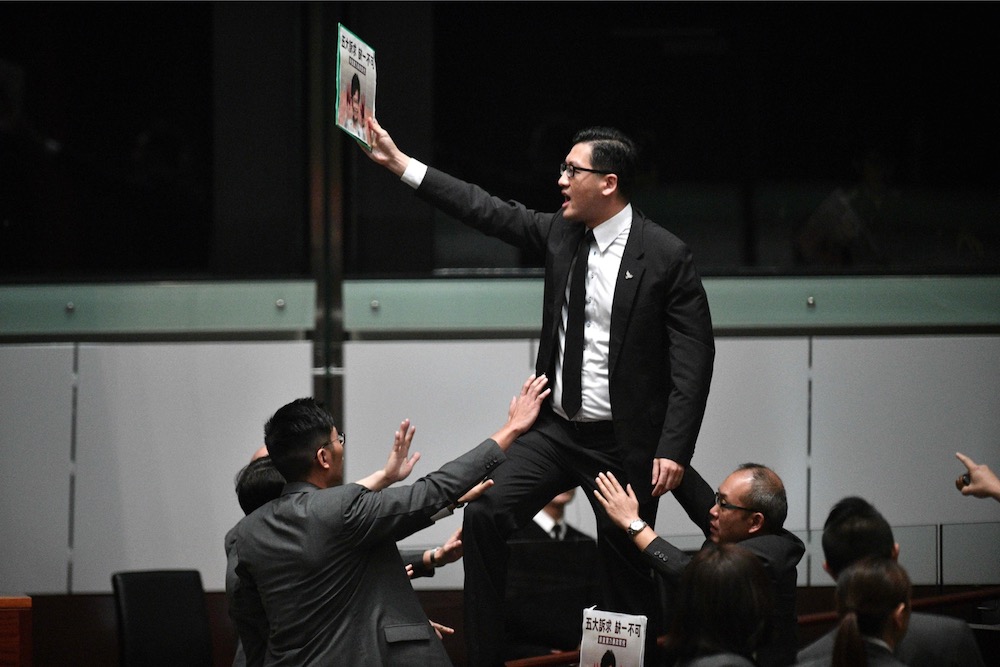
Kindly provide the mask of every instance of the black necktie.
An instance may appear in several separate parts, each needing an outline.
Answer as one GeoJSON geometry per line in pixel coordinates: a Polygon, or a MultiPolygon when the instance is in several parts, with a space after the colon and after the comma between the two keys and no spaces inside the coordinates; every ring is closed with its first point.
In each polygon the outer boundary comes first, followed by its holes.
{"type": "Polygon", "coordinates": [[[584,308],[585,304],[586,282],[590,244],[593,239],[593,232],[588,230],[578,247],[574,267],[572,271],[562,372],[562,407],[571,420],[578,412],[582,404],[581,389],[581,382],[583,351],[584,308]]]}
{"type": "Polygon", "coordinates": [[[551,530],[552,538],[555,540],[560,541],[562,538],[562,526],[559,524],[555,524],[551,530]]]}

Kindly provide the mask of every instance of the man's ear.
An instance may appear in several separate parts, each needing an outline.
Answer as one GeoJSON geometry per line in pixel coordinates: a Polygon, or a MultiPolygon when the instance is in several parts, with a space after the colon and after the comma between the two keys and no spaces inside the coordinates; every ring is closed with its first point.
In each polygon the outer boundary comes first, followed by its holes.
{"type": "Polygon", "coordinates": [[[897,561],[898,561],[898,559],[900,548],[898,543],[894,543],[893,549],[891,555],[892,560],[897,561]]]}
{"type": "Polygon", "coordinates": [[[910,615],[910,611],[908,603],[902,602],[892,611],[891,619],[893,627],[900,637],[904,634],[908,626],[910,615]]]}
{"type": "Polygon", "coordinates": [[[618,191],[618,176],[615,174],[606,174],[604,177],[604,186],[601,193],[606,196],[610,196],[614,194],[618,191]]]}
{"type": "Polygon", "coordinates": [[[830,567],[827,561],[825,559],[822,564],[822,566],[823,570],[829,574],[832,578],[836,579],[836,578],[832,572],[830,567]]]}
{"type": "Polygon", "coordinates": [[[320,466],[324,469],[329,469],[332,463],[332,454],[325,446],[318,449],[316,454],[316,458],[320,466]]]}
{"type": "Polygon", "coordinates": [[[750,517],[750,525],[748,531],[750,534],[754,534],[764,529],[764,515],[759,512],[753,512],[750,517]]]}

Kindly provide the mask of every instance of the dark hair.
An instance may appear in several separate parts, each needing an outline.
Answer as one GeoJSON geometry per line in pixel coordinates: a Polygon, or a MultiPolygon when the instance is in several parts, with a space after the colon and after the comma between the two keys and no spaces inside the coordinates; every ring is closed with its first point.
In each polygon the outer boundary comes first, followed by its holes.
{"type": "Polygon", "coordinates": [[[301,481],[309,473],[316,450],[329,443],[330,434],[335,425],[333,418],[326,409],[312,398],[300,398],[280,408],[265,424],[265,444],[274,465],[287,481],[301,481]]]}
{"type": "Polygon", "coordinates": [[[676,612],[667,640],[668,650],[681,658],[728,652],[749,657],[768,637],[773,600],[770,582],[762,564],[756,555],[735,544],[708,545],[695,555],[683,572],[677,594],[676,612]]]}
{"type": "Polygon", "coordinates": [[[736,470],[748,470],[752,472],[752,477],[749,495],[744,501],[752,510],[762,513],[765,520],[763,530],[769,533],[776,532],[782,528],[787,515],[787,496],[782,480],[773,470],[761,464],[755,463],[743,463],[736,470]]]}
{"type": "Polygon", "coordinates": [[[835,640],[831,667],[866,667],[868,663],[865,648],[864,637],[882,638],[891,617],[901,603],[909,607],[911,585],[907,573],[895,560],[888,558],[866,558],[846,568],[837,581],[836,594],[837,609],[840,619],[835,640]]]}
{"type": "Polygon", "coordinates": [[[853,496],[842,499],[831,510],[824,525],[822,543],[825,559],[832,575],[837,578],[842,571],[853,563],[867,557],[891,558],[894,552],[895,542],[891,528],[883,516],[867,500],[853,496]]]}
{"type": "Polygon", "coordinates": [[[614,173],[618,179],[618,189],[627,199],[631,194],[636,175],[637,159],[637,149],[635,143],[626,135],[617,129],[608,127],[591,127],[580,131],[573,137],[573,144],[589,143],[591,147],[591,160],[593,169],[614,173]]]}
{"type": "Polygon", "coordinates": [[[270,456],[263,456],[252,461],[238,472],[235,481],[235,488],[239,503],[245,514],[249,514],[261,506],[278,497],[285,483],[285,479],[275,467],[270,456]]]}
{"type": "Polygon", "coordinates": [[[609,648],[603,655],[600,662],[600,667],[616,667],[616,660],[613,652],[609,648]]]}
{"type": "Polygon", "coordinates": [[[357,73],[352,75],[351,86],[350,92],[352,97],[356,93],[360,93],[360,82],[359,77],[357,73]]]}

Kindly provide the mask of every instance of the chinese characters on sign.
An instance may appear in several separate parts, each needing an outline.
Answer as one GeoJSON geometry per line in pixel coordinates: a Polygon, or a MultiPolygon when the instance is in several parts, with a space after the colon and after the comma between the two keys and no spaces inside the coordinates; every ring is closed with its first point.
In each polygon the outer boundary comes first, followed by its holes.
{"type": "Polygon", "coordinates": [[[581,667],[598,667],[603,664],[613,664],[617,667],[641,667],[643,662],[644,645],[647,617],[603,611],[593,608],[584,609],[583,620],[583,636],[581,645],[580,660],[581,667]]]}
{"type": "Polygon", "coordinates": [[[368,147],[369,143],[367,134],[366,119],[374,116],[375,110],[376,76],[376,64],[374,50],[340,23],[338,26],[337,92],[335,113],[337,125],[368,147]]]}

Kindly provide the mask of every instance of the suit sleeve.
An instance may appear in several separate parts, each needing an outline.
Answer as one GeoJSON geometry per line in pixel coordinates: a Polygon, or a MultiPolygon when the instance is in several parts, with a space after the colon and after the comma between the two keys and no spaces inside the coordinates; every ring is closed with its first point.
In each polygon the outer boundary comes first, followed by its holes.
{"type": "Polygon", "coordinates": [[[692,521],[702,531],[707,539],[710,535],[710,511],[715,502],[715,496],[712,488],[695,469],[689,467],[686,471],[679,486],[673,490],[674,496],[692,521]]]}
{"type": "Polygon", "coordinates": [[[643,551],[643,555],[656,571],[672,579],[679,579],[685,567],[691,559],[686,553],[661,537],[656,537],[643,551]]]}
{"type": "MultiPolygon", "coordinates": [[[[505,454],[493,440],[486,440],[475,448],[410,485],[389,487],[376,493],[354,484],[353,493],[347,494],[344,505],[330,508],[333,513],[339,512],[348,531],[353,534],[358,544],[376,544],[387,540],[398,541],[432,524],[431,517],[443,508],[454,502],[490,473],[498,465],[505,461],[505,454]]],[[[346,494],[337,494],[343,500],[346,494]]]]}
{"type": "Polygon", "coordinates": [[[671,279],[668,286],[665,323],[669,347],[670,391],[664,423],[656,454],[657,458],[668,458],[686,467],[690,464],[706,407],[713,370],[715,352],[713,327],[707,297],[689,249],[684,244],[679,260],[671,272],[671,279]]]}
{"type": "Polygon", "coordinates": [[[554,214],[536,212],[515,201],[507,201],[494,197],[478,186],[460,180],[429,166],[427,172],[417,191],[417,195],[448,215],[483,233],[500,239],[516,247],[539,253],[544,252],[546,241],[554,214]]]}
{"type": "Polygon", "coordinates": [[[400,555],[403,562],[404,566],[412,566],[413,570],[412,578],[433,577],[436,569],[432,566],[425,566],[423,559],[424,550],[406,550],[400,551],[400,555]]]}
{"type": "MultiPolygon", "coordinates": [[[[229,613],[241,642],[245,657],[245,664],[249,667],[263,666],[266,655],[269,627],[262,601],[252,579],[237,564],[233,569],[238,578],[238,583],[228,592],[229,613]]],[[[238,544],[234,541],[231,545],[227,545],[230,559],[235,563],[239,563],[238,544]]]]}

